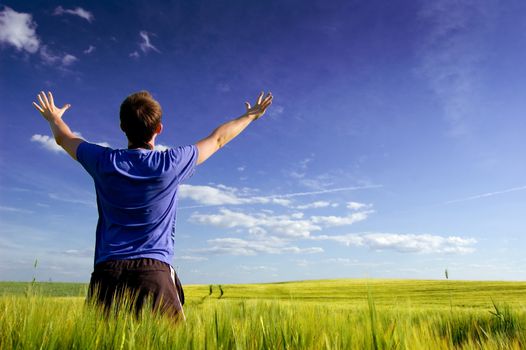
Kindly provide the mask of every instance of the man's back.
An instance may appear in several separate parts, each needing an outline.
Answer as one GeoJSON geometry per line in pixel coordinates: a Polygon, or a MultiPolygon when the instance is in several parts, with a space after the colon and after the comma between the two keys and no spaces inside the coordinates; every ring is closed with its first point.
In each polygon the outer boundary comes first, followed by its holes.
{"type": "Polygon", "coordinates": [[[95,264],[109,260],[152,258],[171,264],[173,259],[177,193],[178,185],[193,174],[198,156],[197,148],[193,146],[180,147],[163,151],[154,151],[143,149],[121,149],[115,150],[85,142],[77,148],[77,159],[92,177],[95,184],[99,214],[96,236],[95,264]]]}

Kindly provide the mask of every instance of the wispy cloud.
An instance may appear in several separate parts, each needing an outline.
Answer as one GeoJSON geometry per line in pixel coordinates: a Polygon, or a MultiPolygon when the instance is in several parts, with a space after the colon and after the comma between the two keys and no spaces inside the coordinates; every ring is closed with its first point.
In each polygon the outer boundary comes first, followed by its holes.
{"type": "Polygon", "coordinates": [[[96,200],[94,196],[92,199],[83,199],[78,197],[78,195],[76,196],[69,196],[64,194],[50,193],[49,192],[48,197],[51,199],[60,201],[68,203],[85,205],[86,206],[96,208],[96,200]]]}
{"type": "Polygon", "coordinates": [[[350,246],[365,246],[373,250],[393,250],[404,253],[455,253],[459,254],[470,253],[476,249],[472,246],[478,242],[472,238],[464,238],[456,236],[451,236],[445,237],[437,235],[425,234],[405,234],[383,233],[366,233],[362,234],[330,235],[324,235],[312,236],[311,239],[316,240],[325,240],[338,242],[350,246]]]}
{"type": "MultiPolygon", "coordinates": [[[[217,187],[202,185],[186,185],[184,184],[180,186],[180,193],[179,195],[181,199],[190,199],[198,203],[198,206],[189,206],[181,207],[181,209],[196,208],[200,207],[224,205],[263,204],[274,204],[287,207],[291,207],[292,203],[290,199],[300,197],[327,194],[339,192],[352,191],[368,189],[373,189],[383,187],[380,185],[354,186],[305,192],[300,192],[263,196],[248,196],[244,194],[238,189],[232,187],[222,186],[217,187]]],[[[319,201],[312,203],[298,206],[297,209],[316,208],[321,208],[329,205],[333,207],[338,205],[333,203],[327,204],[323,201],[319,201]]]]}
{"type": "Polygon", "coordinates": [[[244,271],[252,272],[257,271],[276,271],[277,269],[278,268],[261,265],[255,266],[243,265],[239,265],[238,268],[244,271]]]}
{"type": "Polygon", "coordinates": [[[160,53],[160,52],[151,42],[150,36],[148,35],[152,34],[145,31],[141,31],[139,34],[142,40],[139,45],[140,48],[143,53],[146,53],[150,51],[154,51],[158,53],[160,53]]]}
{"type": "Polygon", "coordinates": [[[208,258],[200,256],[184,255],[176,255],[175,258],[175,260],[196,261],[194,262],[204,261],[208,260],[208,258]]]}
{"type": "Polygon", "coordinates": [[[84,19],[89,22],[92,22],[94,19],[94,15],[90,12],[80,7],[77,7],[73,9],[66,9],[61,6],[57,6],[52,14],[58,16],[66,14],[70,15],[77,16],[84,19]]]}
{"type": "Polygon", "coordinates": [[[492,6],[490,1],[470,1],[438,0],[436,1],[424,2],[420,14],[420,18],[427,31],[420,46],[421,66],[418,72],[427,79],[430,86],[442,104],[445,119],[449,127],[448,133],[453,136],[461,136],[469,131],[468,120],[472,111],[472,100],[477,88],[480,63],[483,57],[481,47],[491,20],[492,6]]]}
{"type": "Polygon", "coordinates": [[[86,248],[84,249],[68,249],[61,251],[57,252],[53,252],[51,253],[64,255],[74,257],[89,258],[93,258],[94,254],[94,249],[92,248],[86,248]]]}
{"type": "Polygon", "coordinates": [[[217,86],[217,90],[224,93],[231,91],[231,88],[229,84],[227,83],[218,83],[217,86]]]}
{"type": "Polygon", "coordinates": [[[146,54],[151,51],[158,52],[156,53],[161,53],[161,52],[157,47],[152,44],[151,40],[151,36],[153,36],[156,34],[145,32],[147,31],[141,31],[140,30],[139,35],[141,39],[139,43],[138,42],[139,50],[132,51],[129,55],[129,57],[136,59],[137,59],[141,56],[140,51],[144,54],[146,54]]]}
{"type": "Polygon", "coordinates": [[[47,45],[43,45],[39,51],[41,59],[45,64],[52,65],[58,64],[63,67],[66,67],[71,65],[79,59],[72,55],[67,53],[61,54],[57,54],[50,50],[47,45]]]}
{"type": "Polygon", "coordinates": [[[321,190],[304,192],[299,192],[280,195],[273,196],[273,197],[284,198],[290,198],[315,195],[333,193],[338,192],[351,191],[368,189],[372,189],[384,187],[381,185],[365,185],[363,186],[352,186],[321,190]]]}
{"type": "Polygon", "coordinates": [[[516,187],[504,190],[491,192],[484,193],[466,197],[452,200],[446,202],[443,204],[449,204],[467,201],[490,197],[494,196],[513,192],[522,191],[526,190],[526,186],[519,186],[521,187],[516,187]]]}
{"type": "Polygon", "coordinates": [[[268,113],[271,118],[274,119],[278,117],[284,113],[285,109],[282,105],[274,105],[269,111],[268,113]]]}
{"type": "Polygon", "coordinates": [[[29,53],[36,53],[40,46],[40,41],[36,34],[36,29],[37,25],[33,20],[31,14],[17,12],[6,6],[0,13],[0,45],[9,45],[14,47],[20,51],[25,51],[29,53]]]}
{"type": "Polygon", "coordinates": [[[6,206],[0,206],[0,211],[8,212],[25,213],[33,213],[33,211],[21,208],[12,207],[6,206]]]}
{"type": "Polygon", "coordinates": [[[85,54],[90,54],[95,51],[96,47],[92,45],[88,45],[90,46],[82,52],[85,54]]]}

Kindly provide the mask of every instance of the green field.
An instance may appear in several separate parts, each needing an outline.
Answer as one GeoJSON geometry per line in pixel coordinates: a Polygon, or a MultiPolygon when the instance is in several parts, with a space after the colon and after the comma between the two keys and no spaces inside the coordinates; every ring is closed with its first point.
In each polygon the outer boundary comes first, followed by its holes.
{"type": "Polygon", "coordinates": [[[85,305],[86,284],[0,282],[0,349],[32,349],[36,348],[83,349],[161,349],[165,348],[192,349],[438,349],[456,348],[477,349],[483,348],[510,349],[526,348],[526,282],[492,282],[400,280],[353,280],[349,279],[258,284],[212,286],[212,295],[208,285],[185,285],[187,323],[174,325],[168,320],[145,311],[140,322],[126,312],[105,320],[97,310],[85,305]]]}

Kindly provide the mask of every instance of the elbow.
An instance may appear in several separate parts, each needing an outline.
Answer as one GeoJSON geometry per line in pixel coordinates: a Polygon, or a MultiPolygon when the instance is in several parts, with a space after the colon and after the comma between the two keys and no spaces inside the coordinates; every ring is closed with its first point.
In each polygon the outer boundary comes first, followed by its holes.
{"type": "Polygon", "coordinates": [[[62,146],[64,139],[63,137],[57,136],[55,138],[55,142],[60,146],[62,146]]]}
{"type": "Polygon", "coordinates": [[[229,141],[224,137],[221,136],[216,139],[216,145],[217,149],[220,149],[229,141]]]}

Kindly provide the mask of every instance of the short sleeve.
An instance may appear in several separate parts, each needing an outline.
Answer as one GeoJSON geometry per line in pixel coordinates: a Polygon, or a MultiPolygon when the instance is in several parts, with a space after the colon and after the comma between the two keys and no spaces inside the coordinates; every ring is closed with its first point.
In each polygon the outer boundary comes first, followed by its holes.
{"type": "Polygon", "coordinates": [[[76,156],[77,160],[93,178],[97,172],[97,170],[100,158],[107,148],[91,143],[87,142],[83,142],[78,146],[76,156]]]}
{"type": "Polygon", "coordinates": [[[192,176],[195,171],[195,168],[197,164],[198,154],[198,148],[194,145],[190,145],[188,146],[184,146],[173,148],[169,150],[171,158],[174,163],[176,174],[179,184],[192,176]]]}

